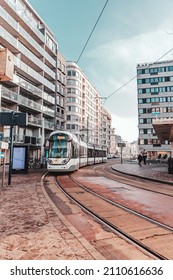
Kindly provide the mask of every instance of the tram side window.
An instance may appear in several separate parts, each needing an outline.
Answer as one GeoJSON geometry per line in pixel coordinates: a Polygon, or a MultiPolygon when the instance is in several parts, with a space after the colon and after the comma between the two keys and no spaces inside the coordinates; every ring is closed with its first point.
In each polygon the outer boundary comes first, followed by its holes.
{"type": "Polygon", "coordinates": [[[106,151],[102,150],[95,150],[95,157],[106,157],[106,151]]]}
{"type": "Polygon", "coordinates": [[[72,146],[72,158],[78,158],[79,154],[79,148],[77,144],[75,143],[73,143],[72,146]]]}
{"type": "Polygon", "coordinates": [[[101,151],[101,156],[104,157],[106,157],[106,151],[104,150],[101,151]]]}
{"type": "Polygon", "coordinates": [[[89,148],[88,151],[88,157],[91,158],[89,157],[94,157],[94,150],[89,148]]]}
{"type": "Polygon", "coordinates": [[[86,157],[87,155],[87,149],[84,147],[80,146],[80,157],[86,157]]]}
{"type": "Polygon", "coordinates": [[[95,150],[95,158],[99,157],[98,156],[98,150],[95,150]]]}

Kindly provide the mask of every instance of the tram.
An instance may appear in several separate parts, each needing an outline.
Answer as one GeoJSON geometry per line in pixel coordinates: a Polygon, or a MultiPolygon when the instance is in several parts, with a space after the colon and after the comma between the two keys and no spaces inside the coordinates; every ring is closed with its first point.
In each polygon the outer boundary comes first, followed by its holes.
{"type": "Polygon", "coordinates": [[[48,171],[57,172],[69,172],[77,170],[81,167],[98,163],[102,163],[107,161],[107,153],[105,148],[99,146],[88,144],[82,141],[79,141],[75,135],[70,132],[66,131],[60,131],[58,130],[51,133],[48,140],[49,142],[49,149],[48,154],[47,167],[48,171]]]}

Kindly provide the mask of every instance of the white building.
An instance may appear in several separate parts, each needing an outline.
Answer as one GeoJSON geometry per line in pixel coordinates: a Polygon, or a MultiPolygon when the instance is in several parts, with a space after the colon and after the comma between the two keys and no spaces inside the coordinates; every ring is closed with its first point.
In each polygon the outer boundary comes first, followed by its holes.
{"type": "Polygon", "coordinates": [[[158,157],[159,153],[163,158],[166,154],[168,156],[171,150],[169,139],[159,140],[157,136],[153,127],[153,120],[157,118],[161,118],[165,119],[173,117],[173,60],[169,61],[165,61],[153,63],[137,64],[137,79],[138,101],[138,112],[139,134],[139,149],[141,150],[145,149],[147,151],[147,155],[149,159],[158,157]]]}
{"type": "MultiPolygon", "coordinates": [[[[32,156],[43,159],[44,155],[44,142],[46,137],[56,128],[64,128],[64,117],[65,77],[66,73],[65,64],[65,60],[57,50],[58,46],[57,42],[52,32],[33,8],[28,1],[20,0],[0,0],[0,62],[1,68],[0,75],[0,112],[26,112],[28,115],[28,122],[27,127],[23,127],[15,126],[14,133],[14,145],[24,145],[29,147],[29,156],[32,156]]],[[[9,127],[0,126],[1,138],[5,136],[9,138],[9,127]]]]}
{"type": "Polygon", "coordinates": [[[102,106],[102,101],[101,97],[99,93],[76,63],[68,61],[66,66],[67,70],[67,87],[66,110],[67,115],[66,122],[66,129],[78,135],[80,134],[82,136],[83,140],[89,143],[106,146],[109,151],[110,147],[111,121],[111,116],[109,112],[102,106]]]}

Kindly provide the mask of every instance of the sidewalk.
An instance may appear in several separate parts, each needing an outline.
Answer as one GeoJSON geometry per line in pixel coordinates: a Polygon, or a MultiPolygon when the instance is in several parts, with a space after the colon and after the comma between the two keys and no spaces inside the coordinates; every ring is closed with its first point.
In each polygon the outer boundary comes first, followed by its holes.
{"type": "Polygon", "coordinates": [[[134,176],[145,178],[156,181],[161,182],[166,182],[171,184],[172,183],[173,185],[173,176],[172,174],[168,174],[168,165],[164,163],[162,164],[151,164],[143,165],[141,168],[137,163],[133,163],[127,162],[129,163],[124,162],[126,163],[118,164],[113,164],[111,168],[122,173],[128,174],[134,176]]]}
{"type": "MultiPolygon", "coordinates": [[[[43,188],[41,179],[46,170],[37,170],[24,175],[16,174],[12,176],[12,187],[6,187],[0,190],[0,260],[38,260],[61,260],[65,259],[68,260],[72,259],[74,260],[83,259],[87,260],[98,259],[104,259],[104,257],[96,250],[90,244],[71,224],[66,221],[61,213],[52,205],[50,200],[43,188]]],[[[2,177],[2,171],[0,174],[0,182],[2,177]]]]}

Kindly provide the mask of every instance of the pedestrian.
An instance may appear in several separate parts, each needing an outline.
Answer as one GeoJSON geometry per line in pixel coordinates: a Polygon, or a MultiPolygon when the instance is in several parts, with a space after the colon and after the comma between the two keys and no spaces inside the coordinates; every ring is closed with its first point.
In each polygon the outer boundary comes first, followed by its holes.
{"type": "Polygon", "coordinates": [[[141,168],[142,166],[142,155],[140,153],[138,156],[138,163],[141,168]]]}
{"type": "Polygon", "coordinates": [[[144,149],[142,155],[144,165],[146,165],[147,153],[144,149]]]}

